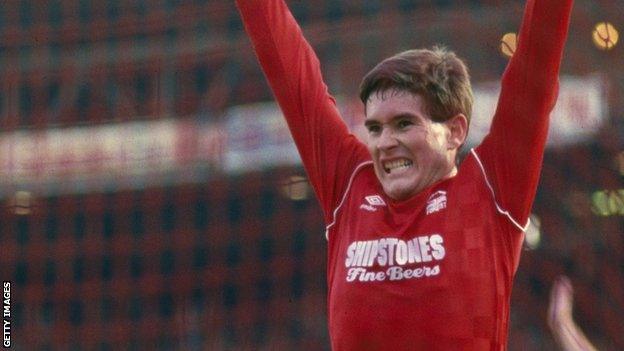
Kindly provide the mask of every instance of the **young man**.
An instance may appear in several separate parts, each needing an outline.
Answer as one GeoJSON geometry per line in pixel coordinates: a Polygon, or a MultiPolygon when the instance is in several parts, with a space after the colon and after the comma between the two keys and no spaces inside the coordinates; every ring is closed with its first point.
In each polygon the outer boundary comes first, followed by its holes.
{"type": "Polygon", "coordinates": [[[384,61],[370,72],[362,82],[361,97],[366,108],[367,144],[362,144],[348,131],[322,78],[317,58],[282,0],[237,0],[237,4],[259,60],[286,119],[322,208],[327,225],[328,255],[328,308],[331,345],[334,350],[499,350],[506,348],[511,286],[539,176],[548,125],[548,116],[556,100],[559,67],[573,0],[528,0],[516,50],[503,77],[501,94],[490,132],[481,145],[471,151],[460,167],[456,167],[456,156],[466,137],[472,102],[469,78],[464,64],[451,53],[441,49],[407,51],[384,61]]]}

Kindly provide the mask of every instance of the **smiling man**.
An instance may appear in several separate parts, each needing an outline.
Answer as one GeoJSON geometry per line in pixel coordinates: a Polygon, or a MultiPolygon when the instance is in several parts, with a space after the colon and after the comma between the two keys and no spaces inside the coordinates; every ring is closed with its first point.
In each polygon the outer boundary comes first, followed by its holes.
{"type": "Polygon", "coordinates": [[[528,0],[520,30],[518,47],[504,74],[499,101],[489,135],[457,166],[457,155],[466,138],[472,107],[472,95],[467,68],[454,53],[441,48],[404,51],[381,62],[364,77],[359,94],[365,107],[368,135],[365,145],[348,132],[322,79],[319,62],[283,0],[236,0],[245,25],[266,76],[287,121],[325,216],[328,245],[328,308],[331,345],[334,350],[501,350],[506,349],[511,288],[539,177],[550,112],[556,100],[559,68],[573,0],[528,0]]]}

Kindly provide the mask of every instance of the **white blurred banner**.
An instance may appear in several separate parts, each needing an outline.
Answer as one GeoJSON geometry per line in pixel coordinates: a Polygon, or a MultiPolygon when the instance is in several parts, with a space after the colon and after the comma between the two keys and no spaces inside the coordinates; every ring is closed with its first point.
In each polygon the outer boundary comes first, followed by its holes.
{"type": "MultiPolygon", "coordinates": [[[[561,78],[558,100],[552,113],[548,139],[548,147],[559,147],[583,142],[591,138],[602,125],[608,116],[605,81],[598,76],[591,76],[583,78],[569,77],[561,78]]],[[[497,104],[500,88],[498,83],[476,85],[474,91],[475,99],[469,137],[466,145],[473,146],[479,143],[485,136],[489,130],[490,124],[497,104]]],[[[519,100],[517,104],[523,104],[519,100]]]]}
{"type": "Polygon", "coordinates": [[[176,182],[193,181],[207,173],[220,162],[224,152],[225,138],[222,128],[215,125],[201,124],[193,120],[165,120],[41,130],[25,130],[0,134],[0,196],[6,196],[17,190],[33,191],[39,194],[77,193],[135,188],[176,182]]]}

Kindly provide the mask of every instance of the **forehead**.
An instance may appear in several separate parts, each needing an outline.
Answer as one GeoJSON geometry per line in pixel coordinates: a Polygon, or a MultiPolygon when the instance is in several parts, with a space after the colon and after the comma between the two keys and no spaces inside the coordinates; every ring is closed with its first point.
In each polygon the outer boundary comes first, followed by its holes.
{"type": "Polygon", "coordinates": [[[389,120],[396,116],[403,115],[413,115],[422,118],[430,118],[425,110],[424,99],[419,95],[407,91],[392,89],[393,90],[379,91],[371,94],[366,103],[366,120],[374,120],[382,122],[389,120]]]}

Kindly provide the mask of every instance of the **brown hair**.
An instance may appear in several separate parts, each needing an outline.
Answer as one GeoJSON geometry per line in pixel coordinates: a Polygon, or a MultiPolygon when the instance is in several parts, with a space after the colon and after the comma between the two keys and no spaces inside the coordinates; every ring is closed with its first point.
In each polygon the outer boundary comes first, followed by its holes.
{"type": "Polygon", "coordinates": [[[434,47],[430,49],[421,49],[404,51],[384,60],[371,70],[364,78],[360,86],[360,98],[365,105],[372,93],[383,93],[390,90],[406,91],[420,95],[424,99],[426,111],[433,121],[440,122],[445,121],[460,113],[464,114],[469,122],[471,116],[473,97],[469,74],[465,63],[452,52],[442,47],[434,47]]]}

